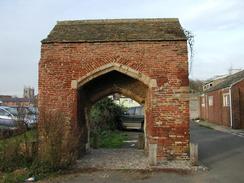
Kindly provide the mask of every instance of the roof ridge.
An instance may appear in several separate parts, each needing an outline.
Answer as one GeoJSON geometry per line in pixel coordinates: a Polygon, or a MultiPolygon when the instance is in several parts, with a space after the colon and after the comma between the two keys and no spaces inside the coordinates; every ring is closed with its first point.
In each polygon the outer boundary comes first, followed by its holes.
{"type": "Polygon", "coordinates": [[[146,19],[105,19],[83,20],[57,21],[57,23],[47,37],[47,38],[42,41],[42,43],[67,42],[73,43],[78,42],[120,42],[124,41],[128,42],[133,41],[185,41],[187,39],[181,26],[178,18],[150,18],[146,19]]]}
{"type": "Polygon", "coordinates": [[[177,18],[140,18],[129,18],[127,19],[93,19],[75,20],[69,20],[57,21],[57,24],[60,25],[66,25],[83,24],[95,24],[112,23],[124,23],[145,22],[179,22],[179,19],[177,18]]]}
{"type": "Polygon", "coordinates": [[[219,83],[215,86],[206,90],[205,92],[207,93],[210,92],[223,88],[229,87],[234,83],[240,80],[244,79],[244,70],[242,70],[238,72],[231,75],[226,76],[224,80],[219,83]]]}

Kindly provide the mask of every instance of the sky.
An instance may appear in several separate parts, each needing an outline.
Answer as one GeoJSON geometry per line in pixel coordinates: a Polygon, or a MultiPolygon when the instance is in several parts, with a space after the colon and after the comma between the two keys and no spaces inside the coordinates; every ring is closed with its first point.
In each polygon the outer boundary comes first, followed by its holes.
{"type": "Polygon", "coordinates": [[[88,0],[0,0],[0,95],[13,95],[22,96],[24,86],[29,86],[34,87],[37,93],[38,87],[38,63],[40,59],[40,41],[46,37],[58,20],[104,19],[123,18],[179,18],[182,26],[193,33],[195,41],[194,46],[194,57],[189,77],[193,79],[207,79],[215,75],[226,74],[230,68],[239,69],[244,69],[244,4],[243,0],[162,0],[88,0]]]}

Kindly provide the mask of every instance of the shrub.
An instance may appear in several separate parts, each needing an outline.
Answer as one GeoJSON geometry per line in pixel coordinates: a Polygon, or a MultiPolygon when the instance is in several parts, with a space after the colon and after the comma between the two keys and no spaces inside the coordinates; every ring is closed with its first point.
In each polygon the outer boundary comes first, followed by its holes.
{"type": "Polygon", "coordinates": [[[0,143],[0,171],[7,172],[12,171],[18,168],[26,167],[30,166],[34,158],[32,149],[32,145],[31,141],[35,140],[36,139],[35,135],[35,131],[29,131],[25,133],[8,139],[1,140],[0,143]]]}
{"type": "Polygon", "coordinates": [[[99,101],[96,104],[95,103],[91,109],[90,116],[91,132],[94,133],[99,133],[104,130],[113,130],[118,129],[120,125],[119,120],[119,116],[123,113],[125,109],[122,107],[114,103],[112,99],[107,97],[99,101]]]}
{"type": "Polygon", "coordinates": [[[48,112],[42,112],[38,126],[39,130],[39,138],[41,141],[39,144],[42,150],[45,150],[45,152],[40,152],[38,159],[34,162],[32,168],[32,172],[35,176],[57,171],[61,169],[66,169],[74,163],[77,158],[78,154],[79,136],[75,128],[71,128],[71,123],[65,116],[62,112],[56,112],[50,111],[48,112]]]}

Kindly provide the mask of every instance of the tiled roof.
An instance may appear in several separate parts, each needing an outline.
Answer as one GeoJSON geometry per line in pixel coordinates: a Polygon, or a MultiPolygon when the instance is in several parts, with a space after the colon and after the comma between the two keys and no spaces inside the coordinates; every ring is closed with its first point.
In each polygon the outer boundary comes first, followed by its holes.
{"type": "Polygon", "coordinates": [[[0,98],[0,101],[3,102],[28,102],[32,101],[32,99],[26,98],[19,98],[15,97],[13,98],[0,98]]]}
{"type": "Polygon", "coordinates": [[[243,70],[239,72],[228,76],[225,79],[225,80],[213,87],[208,89],[209,90],[204,91],[206,92],[209,92],[224,88],[230,87],[233,84],[243,79],[244,79],[244,70],[243,70]]]}
{"type": "Polygon", "coordinates": [[[58,21],[57,23],[46,39],[42,40],[42,43],[69,42],[109,42],[132,41],[155,41],[178,40],[186,40],[186,37],[182,28],[177,18],[160,18],[158,19],[125,19],[91,20],[86,20],[64,21],[58,21]]]}

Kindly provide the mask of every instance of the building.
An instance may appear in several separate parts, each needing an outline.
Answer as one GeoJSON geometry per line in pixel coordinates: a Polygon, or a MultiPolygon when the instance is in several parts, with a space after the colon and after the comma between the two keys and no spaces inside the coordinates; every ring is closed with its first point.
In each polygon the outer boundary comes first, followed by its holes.
{"type": "MultiPolygon", "coordinates": [[[[80,133],[74,137],[79,136],[81,140],[78,149],[80,155],[89,152],[90,144],[89,132],[90,128],[88,117],[88,113],[92,105],[101,99],[112,94],[117,93],[131,98],[144,105],[145,111],[144,135],[145,139],[145,151],[149,156],[159,160],[167,159],[189,159],[189,90],[188,65],[187,38],[180,24],[179,19],[169,19],[136,19],[114,20],[91,20],[59,21],[55,26],[46,39],[42,40],[41,55],[39,66],[38,100],[39,116],[43,115],[47,112],[57,112],[61,111],[65,116],[67,123],[63,123],[64,129],[67,129],[67,136],[73,136],[72,129],[80,133]]],[[[41,160],[47,158],[49,146],[46,139],[47,138],[42,129],[44,121],[39,120],[39,148],[38,154],[41,160]]],[[[65,158],[65,154],[67,151],[61,154],[65,158]]],[[[67,140],[64,144],[70,144],[67,140]]]]}
{"type": "Polygon", "coordinates": [[[15,97],[11,97],[9,98],[0,98],[0,106],[10,106],[8,107],[21,106],[26,107],[33,106],[34,100],[35,99],[25,98],[19,98],[15,97]]]}
{"type": "Polygon", "coordinates": [[[5,98],[12,98],[12,96],[10,95],[0,95],[0,99],[5,98]]]}
{"type": "Polygon", "coordinates": [[[30,87],[24,87],[23,97],[26,98],[34,98],[34,88],[30,87]]]}
{"type": "Polygon", "coordinates": [[[191,94],[190,95],[189,105],[190,115],[190,119],[199,119],[200,115],[199,102],[199,93],[193,93],[191,94]]]}
{"type": "Polygon", "coordinates": [[[210,79],[204,82],[203,87],[203,91],[207,90],[215,86],[225,80],[227,76],[235,74],[243,70],[239,69],[235,69],[231,68],[230,67],[229,72],[228,74],[221,75],[217,75],[210,79]]]}
{"type": "Polygon", "coordinates": [[[140,106],[140,104],[134,100],[128,97],[121,95],[117,93],[113,95],[112,98],[114,102],[115,103],[121,106],[128,108],[133,107],[140,106]]]}
{"type": "Polygon", "coordinates": [[[210,79],[205,82],[204,81],[203,87],[203,91],[205,91],[215,86],[225,80],[225,79],[227,75],[219,75],[217,76],[213,77],[215,78],[210,79]]]}
{"type": "Polygon", "coordinates": [[[222,78],[222,81],[208,88],[204,92],[200,97],[200,118],[216,124],[230,127],[236,129],[240,128],[244,128],[244,70],[236,73],[222,78]]]}

